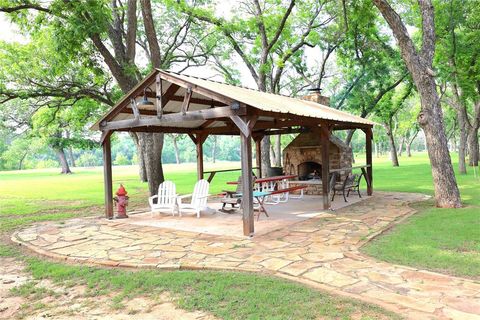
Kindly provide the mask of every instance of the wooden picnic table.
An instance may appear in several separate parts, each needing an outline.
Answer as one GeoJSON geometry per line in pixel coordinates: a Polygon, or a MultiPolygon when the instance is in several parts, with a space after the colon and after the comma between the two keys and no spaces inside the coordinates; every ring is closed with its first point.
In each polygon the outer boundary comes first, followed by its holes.
{"type": "MultiPolygon", "coordinates": [[[[262,212],[267,216],[265,217],[269,217],[267,211],[264,206],[265,200],[266,198],[272,194],[272,192],[253,191],[252,196],[257,200],[259,207],[257,210],[258,212],[257,217],[257,221],[258,221],[262,212]]],[[[241,197],[242,195],[241,193],[237,194],[241,197]]]]}
{"type": "MultiPolygon", "coordinates": [[[[259,178],[255,180],[255,183],[262,183],[279,181],[293,179],[297,177],[297,175],[283,175],[281,176],[276,176],[263,178],[259,178]]],[[[227,184],[231,185],[235,185],[238,184],[238,181],[229,181],[231,182],[227,182],[227,184]]]]}

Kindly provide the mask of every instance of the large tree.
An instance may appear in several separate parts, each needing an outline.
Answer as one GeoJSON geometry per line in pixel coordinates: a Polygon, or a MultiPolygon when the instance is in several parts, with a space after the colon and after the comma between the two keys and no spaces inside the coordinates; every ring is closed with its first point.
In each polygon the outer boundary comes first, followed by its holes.
{"type": "Polygon", "coordinates": [[[389,25],[400,48],[402,57],[411,75],[420,97],[421,105],[421,110],[418,116],[418,121],[425,133],[427,147],[431,165],[435,192],[436,205],[440,207],[461,207],[461,199],[452,164],[443,122],[443,116],[439,98],[436,87],[435,74],[433,70],[433,59],[435,51],[435,35],[434,8],[431,0],[418,0],[418,8],[411,8],[411,10],[419,10],[421,15],[421,28],[422,32],[421,49],[417,48],[400,16],[387,0],[372,0],[389,25]]]}
{"type": "Polygon", "coordinates": [[[480,81],[479,77],[480,63],[478,58],[480,54],[480,44],[478,40],[480,36],[480,30],[476,25],[480,19],[480,7],[473,2],[467,2],[455,0],[441,0],[436,2],[436,11],[437,15],[436,24],[438,49],[435,58],[435,65],[439,72],[439,76],[447,89],[443,98],[456,112],[459,132],[458,156],[459,160],[459,173],[466,174],[466,155],[468,149],[470,165],[478,166],[479,155],[478,138],[478,132],[480,125],[480,81]]]}
{"type": "MultiPolygon", "coordinates": [[[[56,55],[87,64],[101,58],[101,62],[95,65],[114,78],[120,89],[124,94],[130,91],[152,67],[168,69],[177,64],[183,64],[179,71],[193,64],[204,64],[206,60],[206,53],[198,50],[207,48],[198,45],[201,38],[197,36],[189,18],[179,17],[161,1],[155,2],[155,8],[152,8],[151,0],[129,0],[124,3],[118,0],[106,1],[71,1],[55,0],[47,3],[40,1],[19,1],[14,3],[7,1],[0,1],[0,12],[7,12],[20,27],[22,31],[30,35],[52,30],[54,44],[57,48],[56,55]],[[147,66],[141,61],[150,61],[147,66]]],[[[161,153],[163,145],[163,134],[153,133],[140,133],[133,137],[138,145],[140,167],[144,169],[151,193],[155,193],[159,184],[163,179],[163,171],[161,163],[161,153]]]]}
{"type": "MultiPolygon", "coordinates": [[[[193,7],[185,1],[178,1],[176,8],[200,22],[204,22],[211,26],[210,30],[222,45],[217,47],[224,51],[215,54],[214,63],[230,82],[239,82],[235,77],[238,73],[238,68],[234,65],[239,59],[248,70],[259,91],[279,93],[281,88],[281,80],[286,71],[289,62],[301,56],[303,48],[309,45],[319,36],[313,31],[317,31],[332,21],[331,8],[334,2],[330,0],[313,0],[298,2],[294,0],[283,2],[268,0],[249,0],[235,4],[233,9],[234,13],[231,17],[219,16],[215,11],[208,7],[198,8],[193,7]],[[238,59],[233,59],[226,52],[232,52],[237,55],[238,59]]],[[[265,173],[270,166],[270,140],[268,136],[262,140],[262,166],[265,173]]]]}
{"type": "MultiPolygon", "coordinates": [[[[400,124],[398,120],[397,115],[404,106],[405,102],[412,92],[412,85],[408,83],[405,86],[401,87],[394,91],[389,91],[378,104],[374,111],[375,114],[378,118],[380,123],[384,126],[390,147],[390,158],[394,167],[399,166],[398,151],[395,139],[395,135],[397,132],[400,124]]],[[[400,145],[400,150],[403,148],[400,145]]]]}

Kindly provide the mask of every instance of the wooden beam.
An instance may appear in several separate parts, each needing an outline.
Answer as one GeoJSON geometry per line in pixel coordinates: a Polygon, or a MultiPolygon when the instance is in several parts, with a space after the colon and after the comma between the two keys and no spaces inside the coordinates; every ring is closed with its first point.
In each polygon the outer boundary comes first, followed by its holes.
{"type": "MultiPolygon", "coordinates": [[[[175,85],[177,84],[172,83],[167,89],[162,98],[163,107],[166,107],[169,101],[171,101],[180,87],[181,86],[175,85]]],[[[147,92],[147,97],[149,93],[150,92],[147,92]]]]}
{"type": "Polygon", "coordinates": [[[193,133],[189,133],[187,134],[195,145],[196,143],[197,145],[197,138],[193,133]]]}
{"type": "Polygon", "coordinates": [[[101,137],[100,140],[100,144],[103,145],[105,140],[110,137],[110,135],[113,133],[110,131],[102,131],[101,137]]]}
{"type": "MultiPolygon", "coordinates": [[[[214,107],[219,106],[223,106],[227,105],[225,103],[209,99],[200,98],[192,97],[190,102],[194,104],[198,104],[208,106],[212,107],[211,106],[213,105],[214,107]]],[[[181,102],[185,99],[183,98],[185,97],[174,95],[170,97],[169,101],[174,101],[181,102]]],[[[147,92],[147,97],[151,98],[155,98],[155,94],[151,93],[152,92],[147,92]]],[[[175,85],[175,86],[179,87],[176,85],[175,85]]]]}
{"type": "Polygon", "coordinates": [[[247,118],[243,118],[237,115],[233,115],[229,117],[239,129],[243,135],[249,136],[250,135],[255,124],[258,118],[258,116],[254,115],[247,118]]]}
{"type": "Polygon", "coordinates": [[[166,114],[161,119],[155,118],[145,118],[135,119],[119,120],[110,122],[102,123],[100,125],[101,130],[114,130],[138,127],[158,126],[187,121],[191,121],[215,119],[215,118],[234,115],[244,115],[246,112],[246,108],[242,108],[234,110],[229,107],[217,107],[215,108],[198,110],[196,111],[189,111],[184,114],[178,113],[166,114]]]}
{"type": "Polygon", "coordinates": [[[366,178],[367,184],[367,193],[370,197],[373,193],[373,178],[372,157],[372,147],[373,133],[371,128],[369,128],[365,130],[366,138],[366,163],[368,167],[366,169],[367,174],[365,178],[366,178]]]}
{"type": "Polygon", "coordinates": [[[162,99],[163,90],[162,87],[162,81],[160,75],[161,74],[157,74],[156,79],[156,89],[155,93],[156,103],[156,114],[158,118],[161,118],[163,115],[163,107],[164,107],[162,99]]]}
{"type": "Polygon", "coordinates": [[[343,130],[361,129],[364,130],[373,126],[369,125],[363,125],[341,124],[337,124],[332,127],[332,130],[336,131],[343,130]]]}
{"type": "Polygon", "coordinates": [[[272,135],[291,134],[292,134],[308,132],[309,130],[308,128],[300,127],[298,128],[290,128],[267,131],[261,131],[265,133],[263,134],[269,136],[272,135]]]}
{"type": "MultiPolygon", "coordinates": [[[[163,108],[165,108],[165,107],[178,90],[181,87],[175,84],[171,84],[163,95],[161,95],[162,113],[164,114],[168,114],[165,112],[163,112],[163,108]]],[[[157,110],[151,110],[139,109],[141,115],[150,115],[154,116],[158,114],[158,100],[156,93],[154,93],[147,91],[146,93],[147,97],[153,98],[157,98],[157,110]]],[[[127,106],[124,106],[126,107],[122,109],[115,115],[118,115],[118,113],[123,113],[132,114],[133,110],[127,106]]],[[[181,102],[182,100],[183,102],[183,97],[179,97],[181,102]]],[[[159,90],[157,85],[157,92],[159,90]]],[[[114,117],[110,117],[111,120],[114,117]]]]}
{"type": "Polygon", "coordinates": [[[266,111],[254,108],[250,108],[252,114],[256,114],[261,117],[270,117],[275,119],[278,121],[294,121],[297,123],[305,123],[306,126],[311,126],[311,123],[318,123],[324,121],[328,121],[331,126],[338,126],[338,129],[333,130],[345,130],[353,128],[360,129],[368,128],[373,126],[371,124],[367,124],[355,122],[341,121],[331,120],[327,119],[323,119],[315,117],[303,116],[290,113],[285,113],[269,111],[266,111]]]}
{"type": "Polygon", "coordinates": [[[236,115],[234,115],[230,116],[230,118],[234,123],[243,135],[249,136],[250,132],[247,125],[241,117],[236,115]]]}
{"type": "Polygon", "coordinates": [[[110,140],[111,132],[107,132],[103,140],[102,146],[103,152],[103,158],[104,180],[104,185],[105,207],[105,215],[107,219],[113,219],[113,197],[112,174],[112,170],[111,147],[111,142],[110,140]]]}
{"type": "Polygon", "coordinates": [[[138,120],[140,117],[140,113],[136,103],[135,99],[131,99],[131,107],[134,117],[135,120],[138,120]]]}
{"type": "Polygon", "coordinates": [[[252,135],[253,138],[255,142],[255,149],[256,161],[257,173],[257,177],[260,178],[262,177],[261,154],[261,142],[264,136],[265,135],[252,135]]]}
{"type": "MultiPolygon", "coordinates": [[[[142,126],[116,129],[113,131],[136,132],[145,132],[168,133],[193,134],[205,133],[211,135],[239,135],[240,132],[237,126],[233,125],[224,125],[226,126],[214,127],[209,127],[205,128],[201,126],[194,128],[177,127],[157,126],[142,126]]],[[[263,136],[277,135],[282,134],[294,134],[308,132],[310,129],[301,127],[302,128],[290,128],[274,130],[265,130],[253,131],[252,134],[256,135],[260,134],[263,136]]]]}
{"type": "Polygon", "coordinates": [[[192,94],[191,86],[190,88],[189,86],[186,90],[185,96],[183,101],[181,109],[181,113],[184,115],[186,115],[186,111],[187,113],[189,107],[192,94]]]}
{"type": "Polygon", "coordinates": [[[198,129],[203,129],[207,128],[210,124],[214,123],[217,120],[211,119],[210,120],[206,120],[198,129]]]}
{"type": "Polygon", "coordinates": [[[99,120],[99,124],[104,121],[108,121],[114,118],[119,114],[129,105],[131,97],[137,97],[143,93],[145,87],[150,85],[154,80],[157,73],[158,75],[158,71],[154,70],[141,82],[140,82],[131,90],[124,96],[122,98],[106,115],[99,120]]]}
{"type": "Polygon", "coordinates": [[[275,121],[257,121],[253,129],[254,130],[277,129],[289,128],[293,127],[304,126],[318,126],[321,122],[320,118],[315,121],[307,120],[280,120],[276,119],[275,121]]]}
{"type": "MultiPolygon", "coordinates": [[[[156,110],[138,109],[141,116],[142,115],[155,116],[157,115],[157,111],[156,110]]],[[[130,108],[126,108],[121,111],[122,114],[133,114],[133,110],[130,108]]]]}
{"type": "Polygon", "coordinates": [[[192,91],[211,99],[224,103],[226,105],[231,105],[234,101],[234,100],[219,93],[197,85],[192,84],[192,83],[179,78],[173,75],[171,75],[160,70],[159,71],[162,78],[170,82],[186,88],[191,85],[192,91]]]}
{"type": "MultiPolygon", "coordinates": [[[[253,195],[252,160],[251,132],[247,132],[246,134],[242,133],[240,136],[241,140],[241,158],[242,180],[242,199],[243,221],[243,232],[245,236],[252,236],[254,232],[254,222],[253,199],[253,195]]],[[[248,122],[248,119],[244,119],[243,118],[244,122],[248,122]]]]}
{"type": "Polygon", "coordinates": [[[323,209],[325,210],[330,208],[329,185],[329,176],[330,166],[329,157],[330,135],[330,130],[328,122],[323,122],[320,128],[320,134],[322,149],[322,185],[323,205],[323,209]]]}
{"type": "Polygon", "coordinates": [[[207,135],[203,134],[200,134],[196,135],[196,140],[195,145],[196,143],[197,161],[197,176],[198,180],[199,180],[203,179],[204,173],[203,149],[203,144],[207,137],[207,135]]]}

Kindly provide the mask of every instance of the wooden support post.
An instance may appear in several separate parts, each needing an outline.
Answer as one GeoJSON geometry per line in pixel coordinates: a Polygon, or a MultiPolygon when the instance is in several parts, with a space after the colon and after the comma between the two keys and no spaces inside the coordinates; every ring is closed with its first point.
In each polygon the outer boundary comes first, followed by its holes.
{"type": "Polygon", "coordinates": [[[203,154],[203,142],[201,141],[197,141],[196,147],[197,155],[197,172],[198,180],[204,179],[203,178],[204,173],[203,154]]]}
{"type": "Polygon", "coordinates": [[[372,156],[372,145],[373,135],[372,128],[368,128],[365,130],[366,138],[366,150],[367,178],[366,176],[367,184],[367,195],[371,196],[373,193],[373,177],[372,156]]]}
{"type": "Polygon", "coordinates": [[[328,122],[321,122],[320,133],[322,149],[322,185],[323,205],[323,209],[325,210],[330,208],[329,185],[329,173],[330,169],[329,162],[329,157],[330,135],[330,130],[328,122]]]}
{"type": "Polygon", "coordinates": [[[161,118],[163,114],[163,110],[162,95],[163,94],[162,81],[160,75],[161,74],[157,74],[156,79],[156,89],[155,93],[156,101],[156,112],[157,118],[161,118]]]}
{"type": "Polygon", "coordinates": [[[103,150],[103,157],[104,179],[104,183],[105,205],[105,215],[107,219],[113,219],[113,201],[112,170],[111,149],[111,145],[110,138],[111,132],[107,132],[102,136],[103,140],[102,144],[103,150]]]}
{"type": "Polygon", "coordinates": [[[191,134],[188,134],[191,139],[195,144],[196,145],[197,159],[197,176],[198,180],[204,179],[203,178],[204,174],[203,153],[203,144],[206,139],[208,135],[206,134],[199,134],[195,135],[191,134]]]}
{"type": "Polygon", "coordinates": [[[242,199],[243,221],[243,232],[245,236],[252,236],[254,232],[254,222],[253,199],[253,188],[252,165],[252,156],[251,135],[246,136],[246,135],[242,133],[240,134],[241,142],[241,158],[242,180],[242,199]]]}
{"type": "Polygon", "coordinates": [[[256,157],[257,177],[260,178],[262,177],[261,158],[261,143],[263,136],[264,135],[257,135],[253,138],[255,142],[255,153],[256,157]]]}

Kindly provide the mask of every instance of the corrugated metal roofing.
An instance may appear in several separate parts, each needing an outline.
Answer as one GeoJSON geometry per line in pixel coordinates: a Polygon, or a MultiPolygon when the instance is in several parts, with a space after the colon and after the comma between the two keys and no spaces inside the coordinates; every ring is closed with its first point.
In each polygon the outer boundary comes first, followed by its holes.
{"type": "Polygon", "coordinates": [[[209,80],[158,70],[173,77],[186,81],[198,86],[221,94],[232,99],[261,110],[282,113],[288,113],[302,116],[313,117],[328,120],[356,123],[370,125],[374,125],[375,122],[323,105],[314,102],[271,93],[262,92],[257,90],[231,85],[209,80]]]}
{"type": "MultiPolygon", "coordinates": [[[[128,107],[128,103],[132,97],[134,99],[138,98],[138,91],[149,86],[154,90],[154,83],[155,75],[159,72],[167,77],[175,78],[179,81],[183,81],[195,86],[217,93],[229,99],[237,101],[263,111],[303,116],[339,122],[344,122],[365,125],[375,125],[375,122],[317,103],[301,99],[275,94],[263,92],[253,89],[231,85],[210,80],[178,74],[157,69],[155,70],[119,101],[120,102],[90,128],[98,131],[100,122],[108,117],[108,115],[118,108],[128,107]]],[[[168,110],[179,112],[182,101],[170,101],[167,106],[168,110]]],[[[199,125],[196,122],[192,123],[172,123],[168,126],[177,127],[195,127],[199,125]]],[[[109,121],[133,118],[132,114],[119,114],[109,121]]],[[[184,89],[182,85],[177,94],[181,94],[184,89]]],[[[194,92],[194,96],[201,96],[194,92]]]]}

